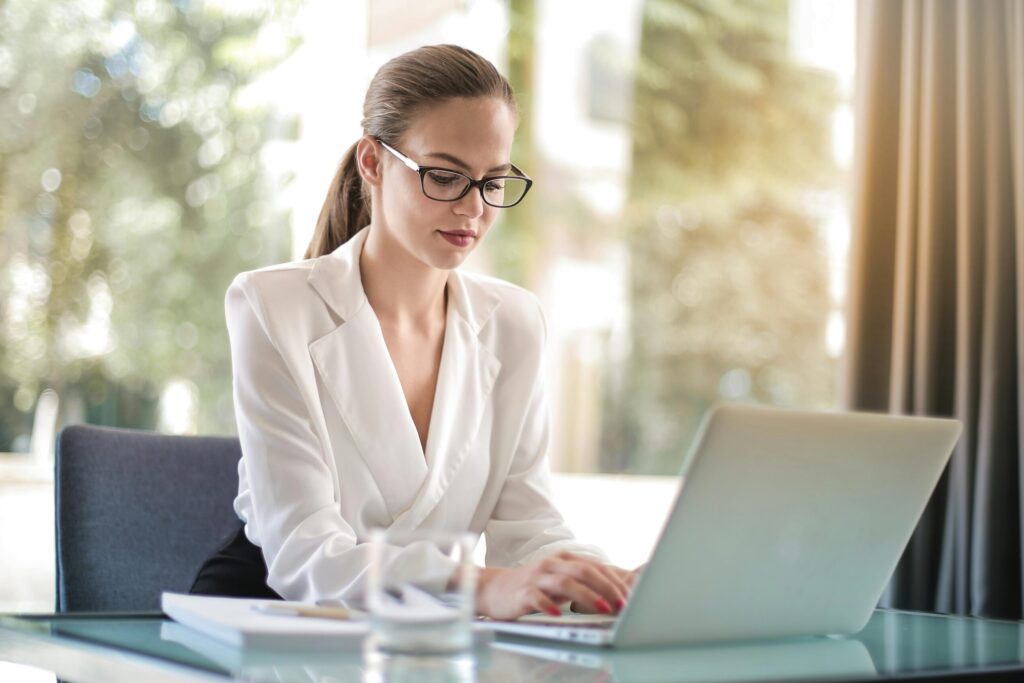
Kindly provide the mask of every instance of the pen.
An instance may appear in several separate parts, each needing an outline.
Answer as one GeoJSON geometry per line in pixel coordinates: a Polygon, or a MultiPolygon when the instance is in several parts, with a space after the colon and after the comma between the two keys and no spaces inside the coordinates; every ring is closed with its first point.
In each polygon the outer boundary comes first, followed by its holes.
{"type": "Polygon", "coordinates": [[[253,605],[253,609],[262,613],[281,616],[298,616],[322,618],[340,620],[350,620],[354,615],[347,609],[339,607],[308,606],[289,604],[276,604],[267,602],[253,605]]]}

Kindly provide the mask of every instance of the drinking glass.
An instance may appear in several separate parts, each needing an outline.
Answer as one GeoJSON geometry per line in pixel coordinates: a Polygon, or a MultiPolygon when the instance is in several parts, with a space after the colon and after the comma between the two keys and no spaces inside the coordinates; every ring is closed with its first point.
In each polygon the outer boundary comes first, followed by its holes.
{"type": "Polygon", "coordinates": [[[471,650],[473,643],[474,601],[477,577],[472,555],[476,540],[471,534],[426,529],[402,531],[376,529],[370,533],[371,550],[366,607],[370,620],[369,648],[382,652],[409,653],[448,653],[471,650]]]}

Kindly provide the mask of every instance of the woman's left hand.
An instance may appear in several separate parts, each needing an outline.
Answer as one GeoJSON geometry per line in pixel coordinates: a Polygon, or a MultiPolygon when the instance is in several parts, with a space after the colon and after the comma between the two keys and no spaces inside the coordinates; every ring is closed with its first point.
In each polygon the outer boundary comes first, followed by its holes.
{"type": "MultiPolygon", "coordinates": [[[[640,572],[646,565],[646,563],[632,570],[629,570],[609,564],[603,565],[603,567],[621,580],[630,592],[640,572]]],[[[569,606],[573,612],[584,613],[596,613],[574,602],[569,606]]],[[[627,594],[626,602],[629,599],[627,594]]]]}
{"type": "Polygon", "coordinates": [[[646,565],[644,564],[632,570],[630,570],[610,565],[609,568],[616,573],[623,582],[624,582],[631,590],[639,574],[646,565]]]}

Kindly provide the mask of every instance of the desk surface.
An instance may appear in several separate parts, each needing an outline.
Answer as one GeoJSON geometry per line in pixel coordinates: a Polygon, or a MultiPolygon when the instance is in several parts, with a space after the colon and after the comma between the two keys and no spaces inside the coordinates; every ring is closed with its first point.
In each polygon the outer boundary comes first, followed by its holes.
{"type": "Polygon", "coordinates": [[[976,680],[985,671],[992,680],[1017,680],[1024,676],[1024,623],[877,610],[865,630],[849,638],[813,638],[724,646],[615,651],[551,645],[506,636],[466,657],[450,659],[400,658],[385,661],[354,652],[300,654],[237,650],[214,642],[157,616],[109,617],[0,617],[0,680],[16,680],[22,666],[40,668],[73,683],[134,681],[185,682],[237,680],[287,682],[354,681],[568,681],[593,682],[821,680],[876,680],[908,677],[923,680],[957,674],[976,680]]]}

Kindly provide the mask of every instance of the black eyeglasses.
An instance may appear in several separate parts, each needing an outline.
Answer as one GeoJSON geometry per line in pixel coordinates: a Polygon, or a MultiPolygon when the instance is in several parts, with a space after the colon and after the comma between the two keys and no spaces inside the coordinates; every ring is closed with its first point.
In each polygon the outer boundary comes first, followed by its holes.
{"type": "Polygon", "coordinates": [[[436,201],[451,202],[460,200],[474,187],[478,189],[484,202],[497,208],[509,208],[521,202],[534,182],[514,165],[510,165],[514,175],[486,177],[476,180],[462,173],[445,168],[421,166],[380,139],[376,138],[379,143],[411,170],[420,174],[421,188],[425,196],[436,201]]]}

